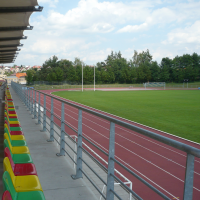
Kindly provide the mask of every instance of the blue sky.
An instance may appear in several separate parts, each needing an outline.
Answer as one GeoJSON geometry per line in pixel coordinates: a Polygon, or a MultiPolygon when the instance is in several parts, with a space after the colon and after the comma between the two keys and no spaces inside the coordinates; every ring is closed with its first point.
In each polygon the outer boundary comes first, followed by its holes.
{"type": "Polygon", "coordinates": [[[33,13],[30,18],[30,25],[34,26],[33,31],[25,31],[24,34],[29,38],[20,42],[24,44],[15,62],[18,65],[41,65],[54,54],[60,59],[67,59],[74,61],[74,57],[79,57],[85,63],[91,65],[95,64],[99,61],[103,61],[111,51],[120,51],[126,59],[131,60],[135,49],[139,52],[148,49],[153,56],[153,60],[161,61],[162,57],[168,57],[172,58],[177,55],[196,53],[200,54],[200,1],[190,0],[157,0],[137,1],[127,0],[123,1],[115,0],[50,0],[38,0],[39,5],[44,7],[43,12],[33,13]]]}

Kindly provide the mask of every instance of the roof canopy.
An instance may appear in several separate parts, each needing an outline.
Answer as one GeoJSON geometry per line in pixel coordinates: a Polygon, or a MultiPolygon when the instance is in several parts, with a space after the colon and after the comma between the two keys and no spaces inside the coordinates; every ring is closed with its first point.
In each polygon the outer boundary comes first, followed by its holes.
{"type": "Polygon", "coordinates": [[[14,62],[17,55],[16,51],[18,51],[21,49],[16,48],[24,45],[20,44],[20,39],[27,39],[27,37],[23,35],[24,30],[32,30],[33,28],[29,23],[29,19],[32,13],[36,11],[42,11],[43,7],[38,6],[38,4],[37,0],[0,0],[0,63],[10,63],[14,62]]]}

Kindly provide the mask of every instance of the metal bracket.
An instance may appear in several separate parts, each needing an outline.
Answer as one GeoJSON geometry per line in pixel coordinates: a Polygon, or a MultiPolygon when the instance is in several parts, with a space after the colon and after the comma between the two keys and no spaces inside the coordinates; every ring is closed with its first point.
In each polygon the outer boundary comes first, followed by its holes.
{"type": "Polygon", "coordinates": [[[54,140],[48,139],[48,140],[45,141],[49,142],[54,142],[54,140]]]}
{"type": "Polygon", "coordinates": [[[60,157],[61,156],[66,156],[64,155],[59,154],[61,153],[56,153],[56,156],[60,157]]]}

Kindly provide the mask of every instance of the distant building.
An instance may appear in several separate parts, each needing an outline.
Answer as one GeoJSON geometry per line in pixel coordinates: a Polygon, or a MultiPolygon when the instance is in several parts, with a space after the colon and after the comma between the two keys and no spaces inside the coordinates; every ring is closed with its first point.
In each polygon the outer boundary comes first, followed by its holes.
{"type": "Polygon", "coordinates": [[[36,65],[31,68],[35,69],[39,70],[37,71],[41,70],[41,66],[38,66],[36,65]]]}
{"type": "Polygon", "coordinates": [[[7,80],[7,84],[10,85],[11,85],[11,81],[18,83],[16,82],[18,82],[18,78],[15,76],[7,76],[5,79],[7,80]]]}
{"type": "Polygon", "coordinates": [[[2,80],[6,79],[7,76],[2,74],[0,74],[0,80],[2,80]]]}
{"type": "Polygon", "coordinates": [[[6,72],[10,72],[10,68],[6,67],[4,69],[6,72]]]}
{"type": "Polygon", "coordinates": [[[18,82],[21,84],[26,84],[26,80],[25,77],[27,76],[26,73],[16,73],[16,77],[18,78],[18,82]]]}

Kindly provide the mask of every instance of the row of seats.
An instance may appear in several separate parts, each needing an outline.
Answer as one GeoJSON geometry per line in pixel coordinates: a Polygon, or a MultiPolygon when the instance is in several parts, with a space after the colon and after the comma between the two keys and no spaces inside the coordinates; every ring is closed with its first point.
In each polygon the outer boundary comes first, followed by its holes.
{"type": "Polygon", "coordinates": [[[5,92],[5,112],[4,135],[4,151],[5,157],[3,163],[4,170],[3,179],[3,186],[4,192],[1,200],[45,200],[42,188],[38,177],[37,172],[29,151],[20,123],[17,116],[12,98],[8,87],[5,92]]]}

